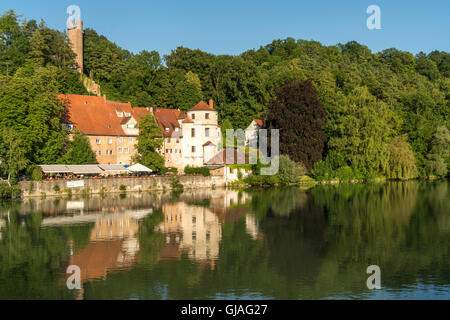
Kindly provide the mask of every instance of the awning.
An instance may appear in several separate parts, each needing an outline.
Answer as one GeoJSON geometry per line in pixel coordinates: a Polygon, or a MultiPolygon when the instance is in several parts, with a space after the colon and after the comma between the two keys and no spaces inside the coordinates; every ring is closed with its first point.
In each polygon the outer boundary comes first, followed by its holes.
{"type": "Polygon", "coordinates": [[[67,166],[72,173],[77,174],[99,174],[103,172],[103,170],[97,165],[67,165],[67,166]]]}
{"type": "Polygon", "coordinates": [[[71,172],[67,165],[39,165],[43,173],[71,173],[71,172]]]}
{"type": "Polygon", "coordinates": [[[132,172],[153,172],[152,170],[148,168],[141,164],[135,164],[135,165],[128,167],[128,170],[132,172]]]}
{"type": "Polygon", "coordinates": [[[126,168],[122,165],[109,165],[102,164],[98,165],[102,170],[107,171],[115,171],[124,172],[128,172],[128,169],[126,168]]]}

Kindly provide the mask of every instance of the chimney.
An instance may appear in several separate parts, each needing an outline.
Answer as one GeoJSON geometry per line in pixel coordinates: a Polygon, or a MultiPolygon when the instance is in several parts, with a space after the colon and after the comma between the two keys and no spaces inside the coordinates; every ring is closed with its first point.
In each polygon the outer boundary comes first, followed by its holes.
{"type": "Polygon", "coordinates": [[[212,110],[214,107],[214,103],[212,99],[210,99],[209,102],[209,106],[212,110]]]}

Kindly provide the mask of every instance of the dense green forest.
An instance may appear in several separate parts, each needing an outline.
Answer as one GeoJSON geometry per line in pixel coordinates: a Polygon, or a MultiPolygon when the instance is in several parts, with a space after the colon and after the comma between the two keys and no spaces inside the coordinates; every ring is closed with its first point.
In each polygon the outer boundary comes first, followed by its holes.
{"type": "MultiPolygon", "coordinates": [[[[200,50],[179,47],[163,57],[156,51],[143,51],[137,54],[129,52],[91,29],[85,29],[84,34],[84,65],[86,75],[101,85],[102,91],[110,100],[129,101],[136,106],[153,106],[186,110],[202,99],[214,99],[220,122],[227,127],[246,128],[253,118],[273,119],[269,106],[279,105],[284,99],[276,93],[292,79],[302,83],[309,79],[315,88],[318,99],[326,114],[326,123],[322,128],[324,136],[315,132],[314,136],[324,137],[322,153],[302,156],[315,164],[305,163],[317,179],[328,179],[343,175],[354,177],[373,177],[381,175],[391,178],[410,178],[418,176],[437,175],[445,176],[450,162],[450,135],[448,130],[450,123],[450,53],[439,51],[414,54],[392,48],[376,53],[356,41],[326,47],[319,42],[292,39],[275,40],[271,43],[235,56],[211,54],[200,50]]],[[[74,70],[74,60],[65,33],[49,29],[43,22],[23,20],[11,11],[0,16],[0,129],[10,125],[20,133],[29,163],[56,161],[64,156],[67,146],[57,122],[65,115],[51,94],[70,93],[86,94],[74,70]]],[[[308,153],[301,144],[289,141],[299,149],[287,153],[293,160],[298,159],[295,155],[308,153]]],[[[311,127],[311,123],[295,123],[297,127],[311,127]]],[[[302,134],[308,136],[308,131],[303,129],[302,134]]]]}

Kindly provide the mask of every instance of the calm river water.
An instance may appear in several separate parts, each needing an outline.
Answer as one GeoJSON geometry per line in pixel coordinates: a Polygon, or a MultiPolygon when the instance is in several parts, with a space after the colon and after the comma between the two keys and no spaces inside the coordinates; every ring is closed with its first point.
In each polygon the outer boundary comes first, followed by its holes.
{"type": "Polygon", "coordinates": [[[0,202],[0,299],[450,299],[450,182],[410,182],[367,184],[348,184],[302,188],[251,189],[240,191],[223,189],[186,191],[182,193],[145,193],[111,194],[103,197],[28,199],[21,202],[0,202]],[[365,284],[370,275],[365,272],[369,265],[379,265],[381,272],[381,290],[369,290],[365,284]],[[69,290],[66,285],[67,269],[71,264],[80,267],[81,289],[69,290]]]}

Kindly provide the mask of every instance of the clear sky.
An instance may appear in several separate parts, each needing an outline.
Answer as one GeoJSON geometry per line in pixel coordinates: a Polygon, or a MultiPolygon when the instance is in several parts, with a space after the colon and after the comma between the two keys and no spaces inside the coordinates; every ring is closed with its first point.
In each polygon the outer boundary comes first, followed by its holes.
{"type": "Polygon", "coordinates": [[[374,52],[393,47],[415,53],[422,51],[429,52],[436,49],[450,52],[450,0],[408,0],[281,0],[275,1],[257,0],[220,0],[164,0],[160,1],[148,0],[109,0],[1,0],[0,5],[0,13],[11,9],[28,19],[44,19],[51,28],[63,30],[67,19],[66,8],[73,3],[81,8],[81,14],[85,27],[90,27],[122,47],[134,52],[144,50],[156,50],[163,54],[167,54],[178,46],[199,49],[216,54],[235,54],[270,43],[272,40],[292,37],[296,39],[315,40],[327,45],[332,45],[354,40],[366,45],[374,52]],[[374,4],[381,8],[381,30],[369,30],[366,25],[366,21],[369,16],[366,12],[367,7],[374,4]]]}

